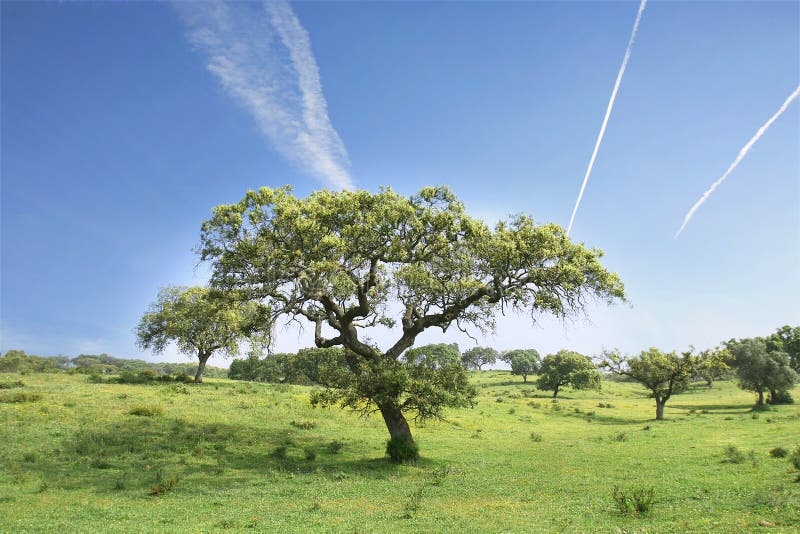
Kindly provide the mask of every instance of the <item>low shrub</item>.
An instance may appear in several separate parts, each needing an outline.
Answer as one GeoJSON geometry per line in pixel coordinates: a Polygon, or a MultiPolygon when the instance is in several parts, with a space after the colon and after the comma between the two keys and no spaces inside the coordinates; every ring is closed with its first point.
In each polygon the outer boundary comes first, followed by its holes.
{"type": "Polygon", "coordinates": [[[25,386],[24,382],[20,380],[15,380],[17,381],[8,381],[0,382],[0,390],[5,389],[11,389],[15,388],[24,387],[25,386]]]}
{"type": "Polygon", "coordinates": [[[531,431],[530,436],[531,441],[538,442],[542,442],[544,437],[540,434],[536,432],[532,432],[531,431]]]}
{"type": "Polygon", "coordinates": [[[387,455],[393,463],[399,463],[414,462],[418,459],[419,455],[418,447],[414,441],[410,440],[396,438],[392,438],[387,441],[386,452],[387,455]]]}
{"type": "Polygon", "coordinates": [[[304,456],[307,461],[313,461],[316,459],[317,455],[316,451],[312,448],[311,447],[308,447],[304,448],[304,456]]]}
{"type": "Polygon", "coordinates": [[[770,457],[775,458],[785,458],[789,454],[787,450],[785,448],[781,447],[776,447],[772,449],[769,452],[770,457]]]}
{"type": "Polygon", "coordinates": [[[162,470],[159,470],[157,474],[156,480],[156,484],[152,486],[148,494],[152,496],[160,496],[172,491],[177,483],[177,477],[171,477],[164,480],[162,470]]]}
{"type": "Polygon", "coordinates": [[[772,394],[769,401],[771,405],[778,405],[793,404],[794,400],[790,392],[786,391],[778,391],[773,395],[772,394]]]}
{"type": "Polygon", "coordinates": [[[337,454],[341,451],[345,444],[341,441],[335,439],[327,444],[327,450],[332,454],[337,454]]]}
{"type": "Polygon", "coordinates": [[[404,507],[404,518],[409,519],[413,518],[416,514],[421,506],[424,496],[424,486],[420,486],[418,489],[408,495],[406,503],[404,507]]]}
{"type": "Polygon", "coordinates": [[[0,403],[17,403],[34,402],[40,400],[42,397],[41,393],[21,391],[18,391],[13,393],[9,394],[0,395],[0,403]]]}
{"type": "Polygon", "coordinates": [[[618,486],[614,486],[612,490],[612,498],[620,514],[625,515],[638,515],[648,513],[656,502],[655,499],[655,492],[653,487],[642,488],[638,488],[628,491],[621,490],[618,486]]]}
{"type": "Polygon", "coordinates": [[[156,405],[136,405],[128,412],[130,415],[148,417],[154,417],[163,414],[163,407],[156,405]]]}
{"type": "Polygon", "coordinates": [[[734,445],[727,445],[723,451],[723,463],[739,464],[744,463],[746,458],[745,454],[741,451],[734,445]]]}
{"type": "Polygon", "coordinates": [[[294,427],[305,430],[309,430],[314,428],[317,426],[316,423],[311,421],[293,420],[290,424],[294,427]]]}
{"type": "Polygon", "coordinates": [[[277,446],[273,451],[272,456],[280,460],[284,460],[287,458],[288,454],[288,447],[286,446],[277,446]]]}
{"type": "Polygon", "coordinates": [[[440,468],[434,469],[432,473],[431,481],[431,485],[436,486],[441,486],[444,481],[450,473],[450,465],[445,465],[440,468]]]}
{"type": "Polygon", "coordinates": [[[795,469],[799,471],[800,471],[800,446],[798,446],[792,453],[790,457],[789,458],[790,462],[794,468],[795,469]]]}

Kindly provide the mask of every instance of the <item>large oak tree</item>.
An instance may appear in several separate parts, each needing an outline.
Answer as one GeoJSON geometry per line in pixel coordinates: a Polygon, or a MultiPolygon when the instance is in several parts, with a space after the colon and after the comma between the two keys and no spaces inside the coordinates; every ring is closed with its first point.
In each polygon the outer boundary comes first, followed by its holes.
{"type": "Polygon", "coordinates": [[[442,376],[435,370],[415,374],[401,364],[400,354],[412,347],[418,335],[430,328],[493,331],[495,313],[507,309],[523,311],[534,317],[543,312],[562,317],[581,311],[590,298],[610,303],[625,296],[619,277],[600,265],[601,252],[572,242],[558,224],[536,225],[531,218],[520,214],[491,227],[467,214],[463,205],[447,187],[428,187],[407,198],[386,188],[375,194],[365,191],[318,191],[305,198],[295,197],[288,188],[251,190],[239,203],[215,207],[213,217],[202,225],[201,258],[213,263],[212,285],[268,308],[271,319],[305,320],[313,324],[315,345],[321,348],[340,346],[347,348],[347,364],[356,386],[347,389],[342,401],[350,406],[359,395],[364,406],[374,406],[382,415],[393,442],[415,445],[405,414],[410,412],[420,418],[439,416],[442,406],[462,406],[470,403],[475,392],[447,365],[442,376]],[[381,348],[367,338],[369,329],[380,325],[391,328],[397,337],[381,348]]]}

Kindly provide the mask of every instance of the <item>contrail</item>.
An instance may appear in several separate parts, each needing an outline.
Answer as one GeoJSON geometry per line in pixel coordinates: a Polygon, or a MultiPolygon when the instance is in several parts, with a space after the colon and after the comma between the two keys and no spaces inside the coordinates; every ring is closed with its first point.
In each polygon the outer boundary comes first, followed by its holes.
{"type": "Polygon", "coordinates": [[[596,158],[616,97],[622,79],[627,66],[643,12],[646,6],[647,0],[642,0],[638,11],[622,64],[618,73],[601,127],[584,179],[567,229],[567,235],[570,233],[573,223],[596,158]]]}
{"type": "Polygon", "coordinates": [[[350,189],[354,185],[348,170],[350,163],[344,144],[330,121],[320,79],[319,70],[312,51],[308,34],[287,2],[280,0],[262,3],[178,2],[173,5],[188,28],[187,39],[207,56],[207,69],[215,74],[223,88],[252,115],[264,135],[275,149],[297,166],[331,187],[350,189]]]}
{"type": "Polygon", "coordinates": [[[707,199],[711,194],[728,176],[739,164],[747,154],[755,143],[759,140],[766,131],[772,124],[776,120],[781,116],[792,102],[794,100],[800,96],[800,84],[788,98],[787,98],[775,114],[765,123],[760,127],[756,133],[740,151],[737,157],[721,177],[713,183],[710,187],[691,208],[685,217],[683,223],[673,238],[675,239],[680,235],[689,222],[696,211],[707,199]]]}

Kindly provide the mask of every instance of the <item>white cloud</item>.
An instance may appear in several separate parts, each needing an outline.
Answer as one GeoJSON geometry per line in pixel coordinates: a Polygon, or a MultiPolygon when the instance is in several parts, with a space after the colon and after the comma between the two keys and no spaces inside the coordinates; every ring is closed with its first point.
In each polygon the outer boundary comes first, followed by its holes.
{"type": "Polygon", "coordinates": [[[328,186],[337,189],[350,189],[354,185],[348,170],[350,163],[345,146],[330,121],[317,65],[312,50],[308,34],[287,2],[254,3],[226,3],[189,2],[176,4],[176,8],[187,27],[187,39],[207,56],[207,67],[219,80],[224,89],[252,114],[262,132],[275,149],[294,164],[328,186]]]}

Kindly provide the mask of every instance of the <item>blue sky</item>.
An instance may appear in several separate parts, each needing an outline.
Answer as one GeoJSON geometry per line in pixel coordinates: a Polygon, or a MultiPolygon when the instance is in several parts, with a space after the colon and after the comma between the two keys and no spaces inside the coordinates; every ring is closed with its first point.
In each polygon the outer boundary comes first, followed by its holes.
{"type": "MultiPolygon", "coordinates": [[[[0,351],[17,348],[40,354],[110,353],[121,356],[181,360],[173,351],[158,357],[136,349],[132,329],[163,284],[203,284],[208,273],[191,250],[199,241],[199,227],[214,205],[238,201],[249,188],[292,184],[300,196],[348,178],[357,187],[376,190],[383,184],[407,194],[429,184],[449,184],[475,214],[491,221],[515,211],[567,225],[633,24],[638,3],[370,3],[306,2],[264,10],[259,4],[237,4],[225,27],[215,13],[162,3],[2,3],[0,114],[1,232],[0,351]],[[318,69],[320,87],[305,70],[304,89],[328,110],[306,146],[293,143],[295,121],[276,118],[275,110],[297,111],[297,67],[309,67],[309,56],[318,69]],[[220,50],[233,54],[230,38],[259,44],[258,55],[209,70],[220,50]],[[274,23],[275,9],[285,23],[293,13],[311,41],[308,49],[298,28],[274,23]]],[[[781,324],[800,324],[800,107],[795,101],[697,213],[678,240],[672,239],[686,212],[800,82],[800,4],[793,2],[651,2],[647,7],[600,151],[572,231],[573,238],[606,251],[605,263],[625,281],[631,305],[589,310],[588,317],[565,323],[545,319],[534,328],[526,318],[501,318],[497,335],[481,341],[503,349],[532,346],[545,353],[568,347],[590,353],[615,346],[631,352],[653,345],[666,349],[711,346],[726,338],[765,334],[781,324]]],[[[311,332],[279,331],[279,350],[311,345],[311,332]]],[[[445,339],[468,345],[468,339],[449,332],[445,339]]],[[[443,339],[437,332],[424,335],[420,342],[443,339]]]]}

